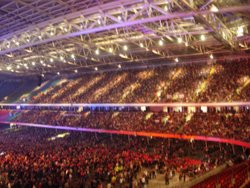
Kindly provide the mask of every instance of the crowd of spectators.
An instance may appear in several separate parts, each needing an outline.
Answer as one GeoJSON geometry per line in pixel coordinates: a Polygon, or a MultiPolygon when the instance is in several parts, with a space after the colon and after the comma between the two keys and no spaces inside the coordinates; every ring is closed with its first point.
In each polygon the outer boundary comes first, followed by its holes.
{"type": "Polygon", "coordinates": [[[38,103],[123,103],[131,103],[170,102],[214,102],[249,101],[250,97],[249,93],[250,91],[250,65],[246,62],[226,62],[228,63],[184,65],[173,67],[164,67],[146,70],[133,70],[91,74],[77,78],[60,80],[57,84],[33,97],[33,99],[29,102],[38,103]]]}
{"type": "Polygon", "coordinates": [[[0,132],[0,187],[25,187],[38,188],[42,187],[46,188],[51,187],[119,187],[144,187],[159,173],[166,174],[166,183],[171,182],[171,178],[179,173],[180,181],[184,181],[185,177],[196,177],[230,160],[232,162],[247,160],[246,152],[240,147],[236,147],[234,153],[230,145],[221,145],[210,143],[206,145],[202,142],[198,142],[194,144],[190,144],[190,142],[178,140],[154,139],[139,137],[131,137],[111,135],[93,134],[88,134],[77,132],[67,132],[67,133],[52,129],[30,128],[13,129],[0,132]]]}
{"type": "MultiPolygon", "coordinates": [[[[63,136],[63,132],[56,130],[29,128],[22,128],[16,130],[0,131],[0,187],[30,187],[34,188],[47,187],[127,187],[144,187],[158,173],[164,173],[167,185],[175,174],[179,174],[180,181],[202,174],[230,159],[246,159],[245,150],[239,147],[214,143],[194,142],[166,139],[111,135],[91,134],[72,132],[63,136]],[[62,138],[55,137],[59,134],[62,138]]],[[[32,97],[30,103],[118,103],[201,102],[250,101],[250,66],[248,62],[227,63],[186,65],[171,67],[164,67],[147,70],[133,70],[91,74],[72,79],[61,79],[54,85],[32,97]]],[[[249,112],[244,113],[234,112],[210,112],[206,113],[200,112],[126,112],[96,111],[78,112],[30,110],[15,114],[14,122],[20,122],[79,127],[100,129],[168,133],[209,136],[241,140],[249,142],[250,128],[250,119],[249,112]]]]}
{"type": "Polygon", "coordinates": [[[170,113],[160,112],[98,112],[91,111],[85,112],[68,112],[52,111],[46,110],[48,111],[27,111],[16,117],[13,121],[18,122],[43,124],[79,127],[101,129],[132,131],[157,132],[158,133],[169,133],[191,135],[211,136],[213,137],[226,138],[245,141],[249,142],[250,128],[250,116],[248,112],[244,113],[222,113],[212,112],[204,113],[200,112],[192,113],[186,113],[174,112],[170,113]]]}
{"type": "Polygon", "coordinates": [[[243,140],[249,142],[250,140],[250,136],[249,138],[250,132],[250,114],[248,113],[225,114],[211,113],[207,115],[203,113],[197,113],[199,114],[195,114],[188,124],[184,125],[183,129],[181,130],[186,134],[195,134],[200,135],[215,136],[221,138],[231,138],[237,140],[243,140]]]}

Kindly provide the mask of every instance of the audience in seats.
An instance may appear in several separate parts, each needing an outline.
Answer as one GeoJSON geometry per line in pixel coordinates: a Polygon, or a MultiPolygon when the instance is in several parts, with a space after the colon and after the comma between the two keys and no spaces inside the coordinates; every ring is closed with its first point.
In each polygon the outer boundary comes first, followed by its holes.
{"type": "Polygon", "coordinates": [[[172,67],[163,67],[145,70],[130,70],[113,72],[90,74],[74,79],[63,79],[58,81],[58,84],[34,96],[30,102],[37,103],[140,103],[163,102],[216,102],[249,101],[250,97],[249,93],[250,89],[250,63],[244,62],[231,62],[212,64],[199,64],[183,65],[172,67]]]}
{"type": "Polygon", "coordinates": [[[22,113],[13,120],[15,122],[21,122],[53,125],[57,125],[79,127],[101,129],[105,129],[129,131],[141,131],[148,132],[167,133],[191,135],[211,136],[212,137],[225,138],[250,142],[250,127],[250,116],[248,112],[244,113],[220,113],[212,112],[204,113],[200,112],[192,113],[186,113],[174,112],[170,113],[160,112],[156,113],[150,112],[76,112],[45,111],[44,111],[27,111],[22,113]]]}

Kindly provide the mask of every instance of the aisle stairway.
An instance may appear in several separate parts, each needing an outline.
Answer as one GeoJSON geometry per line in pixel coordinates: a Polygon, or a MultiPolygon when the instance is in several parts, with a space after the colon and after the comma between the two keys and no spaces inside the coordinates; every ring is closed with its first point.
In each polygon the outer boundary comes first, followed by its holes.
{"type": "Polygon", "coordinates": [[[157,174],[155,179],[151,179],[148,184],[147,188],[186,188],[191,187],[199,182],[212,176],[219,173],[225,169],[225,165],[221,165],[223,166],[220,166],[215,169],[213,169],[205,174],[200,176],[193,179],[189,179],[187,176],[185,183],[184,181],[179,181],[179,173],[175,173],[177,174],[170,180],[170,184],[169,185],[165,185],[165,183],[164,174],[157,174]]]}

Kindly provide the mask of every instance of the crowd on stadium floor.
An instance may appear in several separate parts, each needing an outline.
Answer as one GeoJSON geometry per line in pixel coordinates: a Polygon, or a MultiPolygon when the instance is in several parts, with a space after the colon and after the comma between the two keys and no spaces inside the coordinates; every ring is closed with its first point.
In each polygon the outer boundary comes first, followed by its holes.
{"type": "Polygon", "coordinates": [[[26,128],[10,130],[1,132],[0,137],[0,159],[1,163],[0,168],[0,187],[29,187],[33,188],[48,187],[89,187],[93,188],[110,187],[146,187],[150,179],[154,178],[157,173],[161,173],[165,174],[167,184],[175,174],[179,174],[180,181],[184,181],[186,177],[193,177],[204,173],[215,167],[228,161],[233,162],[245,160],[248,158],[240,146],[235,148],[235,155],[230,145],[221,145],[210,143],[206,146],[204,142],[197,142],[193,144],[187,141],[160,139],[152,139],[140,137],[130,137],[98,134],[98,135],[75,132],[64,132],[48,129],[26,128]]]}

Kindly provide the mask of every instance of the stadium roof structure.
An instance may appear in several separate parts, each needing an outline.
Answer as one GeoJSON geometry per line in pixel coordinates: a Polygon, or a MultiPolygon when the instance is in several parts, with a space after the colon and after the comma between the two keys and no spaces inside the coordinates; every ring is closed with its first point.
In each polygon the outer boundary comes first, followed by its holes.
{"type": "Polygon", "coordinates": [[[56,73],[60,74],[76,73],[80,70],[84,72],[109,69],[117,69],[148,65],[175,64],[185,62],[205,62],[221,60],[229,60],[250,59],[249,51],[250,45],[249,25],[250,17],[250,0],[112,0],[10,0],[0,0],[0,73],[9,73],[15,75],[23,75],[56,73]]]}

